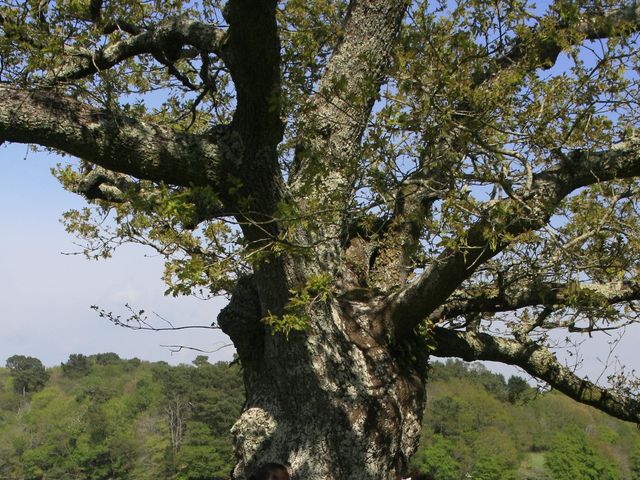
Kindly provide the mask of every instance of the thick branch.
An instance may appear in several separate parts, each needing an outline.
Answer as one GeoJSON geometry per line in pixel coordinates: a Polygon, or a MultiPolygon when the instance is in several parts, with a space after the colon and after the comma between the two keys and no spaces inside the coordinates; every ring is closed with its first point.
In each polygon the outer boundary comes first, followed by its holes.
{"type": "Polygon", "coordinates": [[[519,284],[507,294],[501,291],[494,290],[489,292],[483,291],[476,295],[464,292],[461,296],[437,309],[430,315],[429,320],[435,322],[441,319],[456,317],[460,315],[514,311],[523,308],[533,306],[547,306],[566,305],[568,301],[578,293],[596,297],[600,301],[610,305],[637,300],[640,300],[640,283],[633,281],[626,281],[604,284],[582,284],[576,287],[566,284],[543,282],[528,282],[519,284]]]}
{"type": "MultiPolygon", "coordinates": [[[[244,219],[263,223],[270,220],[282,196],[282,180],[278,163],[277,146],[282,137],[283,128],[280,116],[281,75],[280,68],[280,47],[276,19],[276,2],[272,0],[249,2],[242,0],[230,0],[225,11],[225,18],[229,21],[228,40],[225,50],[228,60],[228,66],[236,89],[237,105],[232,124],[242,140],[243,154],[236,173],[242,184],[237,193],[239,202],[254,202],[244,209],[262,213],[259,217],[244,219]]],[[[266,232],[251,231],[248,236],[254,240],[266,232]]]]}
{"type": "Polygon", "coordinates": [[[435,348],[432,355],[444,357],[458,357],[468,361],[484,360],[495,361],[520,367],[531,375],[544,381],[559,391],[580,402],[594,407],[622,420],[640,423],[640,404],[637,399],[626,397],[598,386],[573,374],[570,370],[559,363],[551,351],[538,344],[523,344],[514,340],[492,336],[488,334],[454,331],[436,327],[434,334],[435,348]]]}
{"type": "Polygon", "coordinates": [[[74,187],[74,192],[82,195],[89,200],[100,200],[112,203],[123,203],[127,201],[125,191],[134,189],[139,190],[138,186],[130,180],[128,176],[123,174],[107,170],[102,167],[96,167],[84,175],[78,184],[74,187]]]}
{"type": "Polygon", "coordinates": [[[404,284],[413,267],[413,257],[418,250],[421,231],[421,220],[431,215],[431,208],[434,202],[438,197],[427,181],[423,181],[415,174],[398,188],[398,193],[395,200],[393,215],[385,231],[381,232],[383,240],[379,245],[375,262],[370,273],[369,286],[385,292],[404,284]]]}
{"type": "Polygon", "coordinates": [[[531,188],[524,192],[519,192],[520,197],[503,200],[497,211],[511,211],[509,223],[502,224],[493,218],[494,208],[489,208],[478,222],[471,227],[457,249],[448,249],[414,282],[393,297],[389,307],[389,314],[395,326],[396,334],[403,335],[407,333],[444,303],[463,281],[470,277],[478,267],[502,251],[520,234],[539,228],[546,224],[560,202],[573,191],[581,187],[608,180],[640,176],[640,156],[638,152],[639,140],[635,138],[629,141],[618,144],[607,151],[595,152],[576,150],[567,155],[562,155],[559,164],[534,176],[531,188]]]}
{"type": "MultiPolygon", "coordinates": [[[[284,181],[281,174],[277,145],[281,142],[284,130],[281,118],[281,53],[276,14],[278,2],[274,0],[229,0],[223,13],[229,23],[228,38],[225,50],[228,60],[227,64],[235,87],[237,104],[232,123],[234,130],[238,134],[242,147],[242,157],[234,168],[234,176],[239,180],[232,205],[242,214],[235,216],[239,221],[248,245],[255,249],[265,248],[279,235],[281,226],[273,219],[284,196],[284,181]]],[[[282,312],[288,300],[291,286],[300,283],[303,273],[300,263],[292,260],[288,255],[275,256],[258,267],[255,272],[260,307],[263,316],[268,312],[282,312]]],[[[241,344],[231,335],[242,357],[241,344]]]]}
{"type": "Polygon", "coordinates": [[[545,28],[555,30],[555,34],[546,33],[542,34],[535,27],[529,36],[534,39],[533,41],[517,38],[513,41],[513,47],[505,54],[496,60],[494,66],[475,79],[477,85],[492,78],[501,70],[523,62],[527,59],[532,60],[531,67],[536,68],[552,68],[563,48],[567,48],[566,33],[570,32],[578,41],[604,39],[619,35],[626,35],[640,30],[640,7],[635,3],[603,14],[585,13],[576,21],[571,24],[558,18],[553,28],[549,26],[551,19],[547,19],[545,28]]]}
{"type": "Polygon", "coordinates": [[[400,0],[375,0],[371,1],[351,0],[342,37],[327,65],[325,72],[319,86],[318,93],[313,100],[316,107],[309,115],[315,127],[321,130],[324,138],[331,137],[332,142],[341,142],[341,148],[353,148],[359,141],[391,60],[392,48],[406,10],[408,1],[400,0]]]}
{"type": "Polygon", "coordinates": [[[35,144],[59,150],[111,170],[136,177],[180,186],[201,185],[219,186],[219,166],[221,162],[221,150],[229,151],[229,146],[220,149],[228,136],[221,133],[216,135],[188,135],[176,134],[168,129],[133,118],[117,116],[111,113],[97,110],[71,98],[50,90],[26,90],[0,86],[0,141],[35,144]]]}
{"type": "Polygon", "coordinates": [[[211,52],[223,57],[222,48],[225,42],[226,36],[224,31],[215,26],[201,23],[184,17],[173,17],[165,20],[145,32],[107,45],[94,53],[76,56],[60,69],[51,73],[48,78],[48,82],[57,82],[74,80],[86,77],[99,71],[108,69],[129,58],[143,54],[151,54],[157,57],[176,60],[179,56],[181,48],[187,45],[194,47],[201,52],[211,52]]]}
{"type": "MultiPolygon", "coordinates": [[[[97,200],[113,204],[124,204],[130,202],[135,198],[142,199],[149,204],[159,203],[161,195],[155,189],[145,190],[141,182],[134,182],[131,177],[97,166],[82,176],[78,183],[71,186],[70,190],[82,195],[89,200],[97,200]]],[[[221,202],[214,202],[209,199],[205,202],[201,201],[197,191],[193,195],[193,190],[187,189],[182,199],[193,204],[194,210],[192,215],[182,220],[184,228],[193,229],[204,221],[231,215],[233,214],[226,210],[221,202]]]]}
{"type": "MultiPolygon", "coordinates": [[[[345,217],[352,199],[354,182],[358,174],[354,159],[358,158],[361,139],[373,106],[392,60],[392,50],[408,4],[407,0],[352,0],[349,5],[340,40],[327,64],[317,92],[303,109],[306,113],[298,121],[300,142],[297,147],[293,170],[290,181],[294,191],[300,191],[312,187],[303,194],[308,199],[306,203],[315,207],[322,204],[324,212],[333,212],[325,215],[323,232],[319,232],[328,247],[322,255],[328,263],[338,257],[338,242],[349,219],[345,217]]],[[[327,264],[324,268],[333,268],[327,264]]]]}

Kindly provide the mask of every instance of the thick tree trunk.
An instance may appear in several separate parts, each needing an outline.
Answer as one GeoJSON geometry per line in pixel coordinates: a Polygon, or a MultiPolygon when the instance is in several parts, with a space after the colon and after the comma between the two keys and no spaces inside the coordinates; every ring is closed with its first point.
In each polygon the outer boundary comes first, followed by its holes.
{"type": "Polygon", "coordinates": [[[291,334],[288,339],[266,332],[261,322],[258,295],[250,280],[245,280],[219,318],[220,325],[234,339],[244,370],[247,401],[241,416],[232,429],[238,461],[233,478],[245,479],[255,467],[268,461],[290,464],[294,479],[333,480],[386,480],[402,470],[417,447],[425,399],[425,360],[412,359],[407,348],[400,349],[392,346],[382,328],[375,301],[331,301],[314,311],[310,328],[306,332],[291,334]]]}

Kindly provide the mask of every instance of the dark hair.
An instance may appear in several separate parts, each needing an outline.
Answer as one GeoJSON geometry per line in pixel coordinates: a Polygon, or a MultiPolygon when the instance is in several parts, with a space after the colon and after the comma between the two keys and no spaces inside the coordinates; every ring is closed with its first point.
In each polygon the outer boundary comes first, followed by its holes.
{"type": "Polygon", "coordinates": [[[268,463],[263,465],[250,476],[248,480],[290,480],[290,476],[287,469],[284,465],[276,463],[268,463]]]}

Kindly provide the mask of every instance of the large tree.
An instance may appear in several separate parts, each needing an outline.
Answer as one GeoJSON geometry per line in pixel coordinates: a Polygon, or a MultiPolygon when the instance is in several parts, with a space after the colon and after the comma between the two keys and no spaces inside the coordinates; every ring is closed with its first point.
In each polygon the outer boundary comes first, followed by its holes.
{"type": "Polygon", "coordinates": [[[0,6],[0,141],[35,144],[80,159],[56,169],[64,187],[87,197],[89,208],[65,214],[68,229],[86,239],[87,256],[106,256],[123,241],[147,244],[165,256],[168,294],[229,295],[230,301],[215,323],[233,340],[243,369],[248,402],[233,429],[237,456],[236,479],[264,461],[289,462],[295,479],[382,479],[403,469],[416,447],[425,400],[425,380],[429,355],[513,363],[575,399],[632,422],[640,420],[635,384],[620,374],[605,388],[579,377],[556,358],[550,346],[567,332],[590,335],[626,326],[636,320],[640,267],[638,89],[640,11],[634,2],[561,0],[537,7],[528,0],[469,0],[430,2],[391,0],[204,0],[200,2],[128,0],[9,0],[0,6]]]}
{"type": "Polygon", "coordinates": [[[9,371],[10,375],[13,379],[13,388],[15,392],[26,396],[26,394],[36,392],[42,389],[49,378],[49,374],[39,359],[34,357],[19,355],[13,355],[7,359],[6,366],[9,371]]]}

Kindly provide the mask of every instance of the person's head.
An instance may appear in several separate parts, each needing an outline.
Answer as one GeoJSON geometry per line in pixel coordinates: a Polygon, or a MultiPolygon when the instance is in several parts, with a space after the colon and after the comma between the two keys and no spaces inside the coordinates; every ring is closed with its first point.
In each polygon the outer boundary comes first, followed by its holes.
{"type": "Polygon", "coordinates": [[[250,476],[248,480],[290,480],[290,476],[287,469],[284,465],[276,463],[268,463],[263,465],[250,476]]]}

